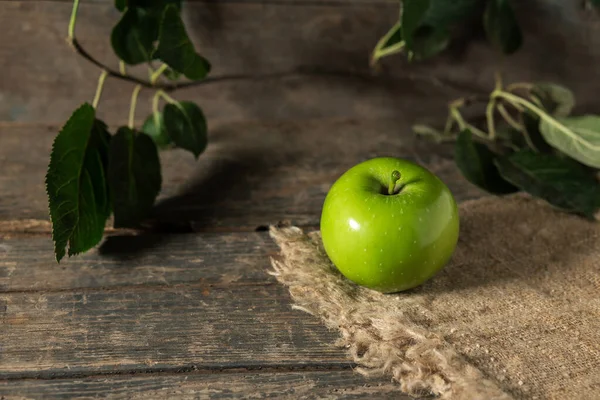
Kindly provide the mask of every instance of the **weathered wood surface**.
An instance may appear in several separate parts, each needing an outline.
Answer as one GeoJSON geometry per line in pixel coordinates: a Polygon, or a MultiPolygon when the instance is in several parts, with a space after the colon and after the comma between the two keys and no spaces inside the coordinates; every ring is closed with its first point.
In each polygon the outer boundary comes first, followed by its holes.
{"type": "Polygon", "coordinates": [[[315,399],[330,393],[332,397],[400,396],[396,386],[383,379],[367,381],[353,373],[344,349],[335,348],[336,332],[327,330],[317,319],[291,308],[288,291],[267,274],[275,246],[265,232],[255,233],[112,237],[101,249],[56,265],[52,259],[50,239],[46,237],[4,239],[0,243],[0,336],[3,342],[0,357],[0,394],[50,398],[103,395],[112,388],[122,397],[140,396],[158,398],[169,393],[210,398],[241,398],[258,385],[263,396],[279,394],[295,399],[297,394],[315,399]],[[255,370],[274,371],[276,375],[255,374],[255,370]]]}
{"type": "MultiPolygon", "coordinates": [[[[346,116],[389,118],[396,114],[395,98],[405,89],[404,81],[396,82],[397,78],[413,77],[418,81],[443,82],[479,91],[491,89],[494,71],[503,70],[507,81],[524,80],[549,80],[563,83],[573,88],[582,110],[597,110],[599,103],[593,83],[600,77],[597,66],[600,61],[598,13],[584,9],[580,1],[563,2],[540,0],[517,4],[519,17],[526,32],[525,47],[515,55],[504,58],[481,39],[458,41],[453,49],[431,61],[410,65],[397,56],[385,60],[378,78],[368,66],[369,54],[379,38],[392,24],[398,12],[397,2],[337,1],[281,1],[192,2],[186,5],[185,16],[191,36],[214,66],[212,76],[221,76],[241,73],[253,76],[283,71],[314,70],[329,71],[324,75],[293,74],[287,77],[264,80],[249,79],[221,82],[178,92],[176,96],[195,100],[204,108],[209,119],[298,118],[346,116]]],[[[71,4],[67,1],[22,0],[18,1],[0,1],[0,25],[3,29],[0,63],[3,75],[0,91],[0,120],[62,123],[77,105],[93,97],[98,71],[71,51],[65,40],[71,4]]],[[[116,61],[109,44],[109,32],[120,16],[109,1],[82,2],[77,33],[84,46],[98,58],[116,67],[116,61]]],[[[108,81],[101,112],[111,123],[125,122],[131,85],[108,81]]],[[[143,90],[141,104],[146,104],[151,92],[143,90]]],[[[147,73],[143,68],[134,70],[143,76],[147,73]]]]}
{"type": "Polygon", "coordinates": [[[76,290],[65,292],[10,293],[0,295],[2,351],[0,358],[0,379],[37,378],[150,371],[176,371],[188,369],[215,370],[234,368],[259,368],[263,367],[352,368],[344,350],[333,346],[338,333],[326,329],[319,320],[291,309],[288,290],[280,285],[246,285],[239,283],[221,287],[211,287],[202,284],[155,287],[130,287],[117,290],[76,290]]]}
{"type": "MultiPolygon", "coordinates": [[[[431,119],[431,114],[443,115],[444,108],[434,105],[426,106],[426,94],[419,97],[415,93],[411,99],[405,98],[398,101],[398,119],[388,120],[323,119],[303,121],[260,122],[254,121],[211,123],[208,149],[196,162],[190,154],[179,151],[164,152],[162,158],[164,187],[153,218],[161,223],[177,225],[174,229],[198,231],[213,230],[249,230],[286,220],[300,225],[317,226],[322,204],[330,185],[347,169],[359,162],[375,156],[396,156],[414,160],[428,167],[445,181],[459,200],[477,197],[483,193],[463,179],[452,160],[452,147],[432,144],[423,140],[416,140],[410,131],[409,121],[417,119],[431,119]]],[[[43,182],[53,138],[58,128],[54,126],[23,124],[5,124],[0,126],[0,198],[0,220],[48,219],[47,204],[43,182]]]]}
{"type": "Polygon", "coordinates": [[[0,294],[11,292],[65,292],[69,290],[133,290],[142,286],[151,287],[171,287],[181,285],[199,291],[215,286],[222,287],[243,285],[272,285],[275,281],[267,272],[270,268],[269,256],[275,255],[277,248],[266,232],[256,232],[191,235],[169,235],[111,236],[105,239],[99,248],[82,255],[68,259],[57,265],[52,255],[52,243],[49,237],[16,238],[0,240],[0,294]]]}
{"type": "Polygon", "coordinates": [[[219,399],[242,398],[264,399],[265,398],[310,400],[315,399],[381,399],[410,400],[408,396],[403,395],[396,384],[379,380],[366,379],[351,371],[265,372],[252,372],[209,374],[191,372],[178,374],[154,374],[136,375],[132,377],[100,377],[77,379],[29,380],[6,381],[0,383],[0,396],[7,400],[27,398],[62,399],[109,397],[113,399],[156,399],[175,398],[184,400],[191,399],[219,399]],[[14,397],[10,394],[19,394],[14,397]]]}

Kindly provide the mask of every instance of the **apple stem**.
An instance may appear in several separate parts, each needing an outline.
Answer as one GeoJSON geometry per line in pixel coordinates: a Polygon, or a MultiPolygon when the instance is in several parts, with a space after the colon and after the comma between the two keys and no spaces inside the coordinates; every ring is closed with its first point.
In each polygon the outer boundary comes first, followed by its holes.
{"type": "Polygon", "coordinates": [[[394,170],[391,175],[391,180],[388,187],[388,194],[390,195],[395,194],[395,191],[396,183],[400,178],[401,175],[399,171],[395,170],[394,170]]]}

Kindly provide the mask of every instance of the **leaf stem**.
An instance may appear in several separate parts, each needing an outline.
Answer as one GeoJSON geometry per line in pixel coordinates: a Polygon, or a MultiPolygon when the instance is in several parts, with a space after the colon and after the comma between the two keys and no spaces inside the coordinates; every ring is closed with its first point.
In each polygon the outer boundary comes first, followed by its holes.
{"type": "Polygon", "coordinates": [[[99,101],[101,97],[105,81],[107,76],[108,76],[108,72],[106,70],[102,70],[102,72],[99,77],[95,95],[92,104],[93,108],[97,108],[99,101]]]}
{"type": "Polygon", "coordinates": [[[394,34],[400,27],[401,22],[397,22],[377,43],[371,57],[371,66],[375,66],[379,58],[384,57],[388,55],[400,52],[405,46],[405,42],[403,41],[397,43],[384,49],[382,49],[385,44],[394,34]]]}
{"type": "Polygon", "coordinates": [[[130,106],[129,115],[128,126],[130,129],[134,129],[135,121],[135,114],[137,103],[139,93],[142,89],[142,85],[136,85],[134,89],[133,89],[130,106]]]}
{"type": "Polygon", "coordinates": [[[388,189],[388,195],[396,194],[395,193],[395,187],[398,180],[400,179],[401,175],[399,171],[395,170],[394,170],[391,175],[390,184],[389,182],[388,189]]]}
{"type": "Polygon", "coordinates": [[[457,108],[450,108],[450,112],[452,116],[458,124],[460,130],[469,129],[471,132],[485,140],[489,140],[489,135],[474,126],[470,124],[465,121],[460,113],[457,108]]]}
{"type": "Polygon", "coordinates": [[[498,103],[497,106],[498,111],[500,114],[509,125],[515,129],[519,131],[523,131],[523,127],[513,118],[505,107],[503,103],[498,103]]]}
{"type": "MultiPolygon", "coordinates": [[[[523,128],[521,131],[525,139],[526,144],[534,151],[536,152],[540,152],[539,151],[534,144],[532,140],[530,135],[525,126],[525,124],[523,121],[523,128]]],[[[523,119],[522,115],[521,114],[521,119],[523,119]]]]}
{"type": "Polygon", "coordinates": [[[158,90],[156,94],[158,96],[160,96],[164,98],[167,102],[172,103],[177,103],[177,100],[176,100],[165,92],[166,91],[160,90],[158,90]]]}
{"type": "Polygon", "coordinates": [[[153,116],[154,122],[157,127],[160,125],[159,122],[159,103],[161,95],[160,96],[160,91],[156,91],[154,95],[152,101],[152,106],[153,116]]]}
{"type": "Polygon", "coordinates": [[[156,91],[154,95],[152,101],[152,109],[155,114],[159,112],[159,103],[161,95],[160,91],[156,91]]]}
{"type": "Polygon", "coordinates": [[[508,102],[512,105],[518,108],[519,105],[524,107],[530,110],[535,113],[542,118],[553,120],[555,120],[545,112],[532,103],[520,97],[505,91],[494,91],[491,96],[494,98],[502,98],[508,102]]]}
{"type": "Polygon", "coordinates": [[[72,11],[68,27],[68,37],[70,41],[74,41],[75,28],[78,10],[79,4],[79,0],[73,0],[73,4],[72,11]]]}
{"type": "Polygon", "coordinates": [[[501,72],[496,72],[495,75],[495,90],[502,90],[503,84],[502,77],[500,73],[501,72]]]}
{"type": "Polygon", "coordinates": [[[495,130],[494,111],[496,103],[495,99],[491,98],[486,108],[486,115],[487,125],[489,133],[489,139],[491,140],[495,140],[496,133],[495,130]]]}
{"type": "Polygon", "coordinates": [[[153,85],[155,85],[158,80],[162,75],[168,68],[168,65],[166,64],[162,64],[158,69],[151,74],[150,79],[150,83],[153,85]]]}
{"type": "MultiPolygon", "coordinates": [[[[582,142],[582,138],[575,134],[567,127],[538,107],[530,102],[524,99],[507,92],[503,91],[495,91],[492,93],[492,97],[502,98],[506,100],[511,103],[515,103],[519,104],[533,112],[540,117],[540,119],[544,120],[555,128],[559,130],[567,136],[572,139],[578,143],[582,142]]],[[[600,146],[593,146],[596,147],[600,147],[600,146]]]]}
{"type": "Polygon", "coordinates": [[[454,125],[454,119],[453,119],[451,114],[449,114],[446,121],[444,128],[444,132],[442,133],[446,134],[446,135],[451,133],[453,125],[454,125]]]}
{"type": "Polygon", "coordinates": [[[119,72],[122,76],[126,76],[127,75],[126,70],[126,66],[124,61],[123,60],[119,60],[119,72]]]}

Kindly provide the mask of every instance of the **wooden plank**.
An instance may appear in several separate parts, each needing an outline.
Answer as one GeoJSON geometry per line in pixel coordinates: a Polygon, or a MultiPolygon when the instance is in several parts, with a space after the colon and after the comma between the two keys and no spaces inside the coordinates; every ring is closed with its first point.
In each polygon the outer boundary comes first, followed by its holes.
{"type": "Polygon", "coordinates": [[[156,288],[141,287],[124,290],[90,290],[59,293],[16,293],[0,295],[0,309],[2,348],[0,355],[0,379],[35,378],[52,378],[138,371],[176,371],[190,369],[208,370],[238,368],[278,367],[285,368],[348,368],[352,366],[343,349],[332,346],[338,334],[325,328],[318,319],[291,309],[289,294],[283,286],[274,284],[266,286],[236,286],[204,288],[192,285],[156,288]]]}
{"type": "MultiPolygon", "coordinates": [[[[290,6],[291,5],[299,6],[314,5],[334,5],[342,7],[357,4],[367,3],[372,4],[384,4],[395,3],[397,0],[184,0],[188,3],[203,3],[207,4],[216,3],[243,4],[245,3],[254,4],[273,4],[290,6]]],[[[111,3],[112,0],[88,0],[85,2],[94,3],[111,3]]],[[[60,2],[68,3],[72,4],[72,0],[35,0],[37,1],[60,2]]],[[[0,3],[5,2],[10,2],[16,0],[0,0],[0,3]]]]}
{"type": "Polygon", "coordinates": [[[0,293],[15,292],[35,292],[121,288],[125,291],[132,287],[164,286],[169,287],[184,284],[195,285],[200,292],[213,286],[274,284],[275,280],[267,272],[270,268],[269,256],[275,254],[277,248],[266,232],[258,233],[242,233],[187,235],[169,235],[111,236],[105,239],[100,248],[64,261],[59,266],[54,260],[51,240],[47,237],[17,238],[0,240],[0,293]]]}
{"type": "Polygon", "coordinates": [[[135,375],[131,377],[99,377],[78,379],[22,380],[0,382],[0,395],[9,400],[16,398],[30,398],[61,399],[109,397],[113,399],[153,399],[157,398],[200,399],[261,398],[294,399],[362,399],[367,398],[408,400],[412,398],[400,392],[399,385],[392,383],[387,379],[367,379],[351,371],[306,371],[304,372],[223,373],[217,374],[185,373],[172,375],[152,374],[135,375]]]}
{"type": "MultiPolygon", "coordinates": [[[[252,75],[286,71],[311,70],[314,75],[295,75],[258,82],[254,79],[221,82],[182,91],[176,95],[200,102],[210,119],[289,118],[330,116],[391,117],[396,113],[395,99],[405,90],[404,82],[394,83],[396,78],[412,77],[424,81],[459,85],[475,91],[491,90],[494,71],[503,70],[506,82],[524,80],[547,80],[560,82],[574,88],[581,111],[599,104],[592,84],[600,72],[594,67],[600,60],[598,26],[594,22],[595,16],[583,10],[581,3],[540,0],[517,5],[526,35],[525,47],[515,55],[505,58],[481,40],[459,39],[449,52],[426,63],[408,64],[400,57],[387,58],[377,79],[368,65],[369,55],[377,41],[393,23],[398,11],[397,2],[386,4],[366,2],[341,5],[325,1],[298,3],[241,3],[215,2],[186,4],[185,18],[190,35],[213,64],[213,76],[252,75]],[[324,76],[313,73],[324,70],[330,72],[324,76]]],[[[0,120],[59,123],[65,120],[75,107],[93,96],[98,71],[71,51],[64,41],[70,13],[70,2],[29,1],[2,1],[0,24],[3,28],[3,45],[0,49],[0,68],[4,72],[0,101],[0,120]]],[[[116,61],[109,44],[109,33],[119,16],[111,2],[81,3],[78,37],[91,54],[115,67],[116,61]]],[[[131,85],[108,81],[100,111],[111,122],[125,122],[131,85]]],[[[143,91],[141,101],[147,108],[150,91],[143,91]]],[[[133,70],[142,77],[147,72],[142,68],[133,70]]]]}
{"type": "MultiPolygon", "coordinates": [[[[162,154],[164,188],[153,219],[161,224],[175,224],[177,229],[200,231],[211,230],[250,230],[287,219],[298,225],[317,226],[323,201],[330,186],[344,171],[359,162],[371,157],[390,155],[414,160],[427,166],[447,183],[459,201],[480,196],[481,192],[466,182],[452,162],[452,147],[416,141],[410,132],[410,122],[416,119],[428,119],[436,110],[436,104],[411,102],[406,99],[397,110],[399,119],[389,120],[322,119],[300,121],[273,121],[269,122],[247,121],[235,123],[212,121],[210,125],[209,145],[207,151],[196,162],[190,154],[179,151],[169,151],[162,154]]],[[[0,169],[4,172],[0,177],[0,220],[8,221],[23,219],[48,220],[47,203],[43,181],[52,141],[57,128],[37,125],[9,125],[0,126],[0,169]]]]}
{"type": "MultiPolygon", "coordinates": [[[[212,76],[229,76],[242,73],[252,75],[285,71],[296,71],[301,68],[334,70],[340,73],[339,77],[323,74],[307,79],[292,74],[286,79],[273,79],[264,84],[254,80],[228,81],[176,92],[178,97],[193,99],[200,103],[209,118],[247,119],[334,115],[349,116],[348,98],[360,90],[367,98],[359,103],[377,111],[377,107],[370,106],[368,101],[381,103],[381,96],[392,97],[387,81],[380,81],[375,92],[366,95],[365,89],[373,84],[353,77],[357,72],[355,65],[360,65],[366,80],[371,75],[367,69],[370,49],[391,24],[397,4],[356,4],[348,9],[324,3],[299,7],[274,4],[233,4],[220,2],[207,4],[187,4],[185,14],[189,33],[213,66],[212,76]],[[320,96],[322,103],[317,106],[311,103],[320,96]]],[[[0,120],[58,123],[64,121],[77,105],[92,98],[99,71],[72,51],[65,41],[71,6],[68,2],[26,1],[2,2],[0,25],[4,27],[3,45],[0,49],[0,67],[5,72],[0,100],[0,120]]],[[[77,34],[85,48],[96,57],[113,66],[118,65],[109,41],[111,29],[120,16],[111,3],[95,3],[81,2],[77,34]]],[[[113,122],[126,122],[131,85],[108,80],[99,112],[113,122]]],[[[143,90],[139,101],[148,110],[151,91],[143,90]]],[[[130,70],[145,78],[147,70],[142,67],[130,70]]],[[[391,105],[377,113],[390,115],[394,112],[391,105]]]]}

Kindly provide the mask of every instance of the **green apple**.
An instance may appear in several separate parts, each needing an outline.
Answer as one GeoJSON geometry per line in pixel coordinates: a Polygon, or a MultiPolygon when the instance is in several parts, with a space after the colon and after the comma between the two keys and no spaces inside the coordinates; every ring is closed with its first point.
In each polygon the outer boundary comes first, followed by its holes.
{"type": "Polygon", "coordinates": [[[323,207],[320,226],[324,248],[328,256],[341,273],[355,283],[385,293],[400,292],[420,285],[435,275],[449,261],[457,244],[459,232],[459,218],[456,202],[451,192],[439,178],[425,168],[407,160],[382,156],[363,162],[348,170],[333,184],[326,197],[323,207]]]}

